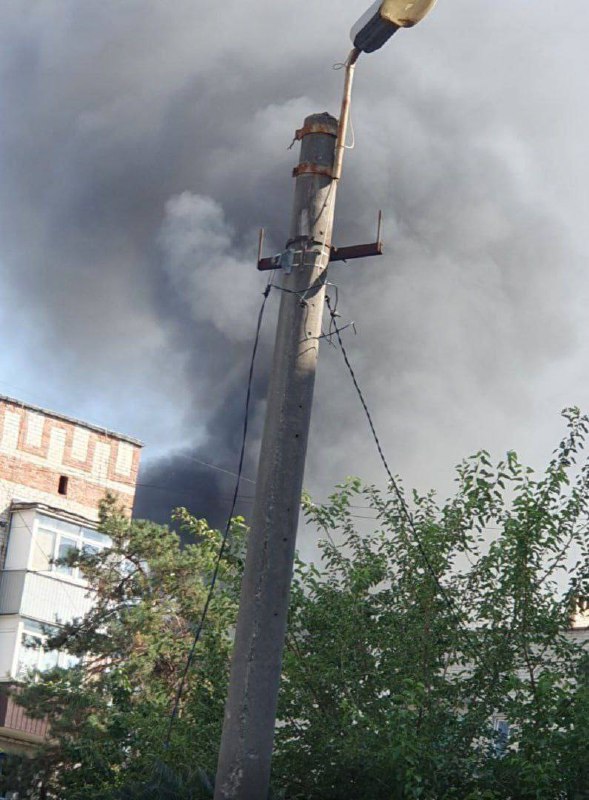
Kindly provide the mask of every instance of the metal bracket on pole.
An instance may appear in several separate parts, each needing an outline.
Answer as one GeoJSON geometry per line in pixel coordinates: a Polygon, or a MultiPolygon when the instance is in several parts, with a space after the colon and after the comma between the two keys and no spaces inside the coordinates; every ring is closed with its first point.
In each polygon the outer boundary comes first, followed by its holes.
{"type": "Polygon", "coordinates": [[[330,178],[334,177],[332,173],[332,168],[326,166],[304,162],[294,168],[292,174],[295,178],[303,174],[322,175],[330,178]]]}
{"type": "MultiPolygon", "coordinates": [[[[287,249],[269,258],[258,260],[258,269],[263,270],[282,269],[286,274],[290,274],[293,268],[303,266],[312,269],[316,267],[321,259],[322,255],[320,251],[313,249],[300,250],[294,249],[287,249]]],[[[333,260],[330,253],[329,261],[333,260]]]]}
{"type": "Polygon", "coordinates": [[[384,251],[384,243],[382,239],[383,212],[379,210],[378,217],[377,232],[376,241],[372,243],[338,248],[332,245],[331,252],[330,262],[346,261],[355,259],[382,255],[384,251]]]}
{"type": "Polygon", "coordinates": [[[333,131],[332,127],[328,125],[322,124],[316,121],[313,121],[298,129],[295,134],[295,141],[301,141],[306,135],[315,134],[323,134],[331,136],[337,139],[337,133],[333,131]]]}
{"type": "MultiPolygon", "coordinates": [[[[312,249],[306,250],[296,250],[288,249],[274,256],[263,258],[264,229],[261,229],[260,234],[257,270],[264,271],[283,268],[289,274],[294,266],[299,266],[303,263],[307,266],[311,267],[315,266],[317,259],[321,254],[317,251],[312,249]]],[[[332,246],[329,259],[330,263],[382,255],[384,251],[384,244],[382,238],[383,213],[379,210],[376,242],[346,247],[338,247],[332,246]]]]}

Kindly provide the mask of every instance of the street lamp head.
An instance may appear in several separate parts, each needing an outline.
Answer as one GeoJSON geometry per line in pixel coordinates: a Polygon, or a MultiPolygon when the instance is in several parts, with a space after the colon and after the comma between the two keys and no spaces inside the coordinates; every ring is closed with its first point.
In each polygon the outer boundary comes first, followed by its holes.
{"type": "Polygon", "coordinates": [[[423,19],[433,7],[438,0],[377,0],[365,13],[352,28],[351,36],[355,49],[364,52],[373,52],[383,46],[394,33],[401,28],[408,28],[413,26],[423,19]]]}

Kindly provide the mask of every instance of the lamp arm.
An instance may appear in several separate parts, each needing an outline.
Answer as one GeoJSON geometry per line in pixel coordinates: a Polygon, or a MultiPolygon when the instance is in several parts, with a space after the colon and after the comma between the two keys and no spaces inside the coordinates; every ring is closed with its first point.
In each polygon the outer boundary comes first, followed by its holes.
{"type": "Polygon", "coordinates": [[[345,145],[350,115],[351,101],[353,82],[356,64],[362,52],[355,47],[351,52],[346,63],[346,74],[336,144],[333,174],[334,180],[339,180],[341,176],[343,167],[343,160],[346,147],[345,145]]]}

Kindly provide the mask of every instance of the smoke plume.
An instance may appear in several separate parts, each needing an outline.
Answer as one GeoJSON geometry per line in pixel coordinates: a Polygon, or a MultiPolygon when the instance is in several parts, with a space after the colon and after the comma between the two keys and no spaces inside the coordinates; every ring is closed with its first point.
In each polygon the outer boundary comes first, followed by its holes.
{"type": "MultiPolygon", "coordinates": [[[[145,0],[48,0],[25,6],[18,0],[6,0],[0,9],[0,94],[3,120],[0,132],[0,279],[4,300],[1,317],[6,345],[0,359],[0,390],[140,436],[147,443],[136,511],[163,521],[180,504],[220,525],[229,505],[242,430],[246,377],[264,280],[255,270],[257,229],[269,230],[269,250],[279,250],[286,237],[296,152],[286,149],[307,114],[325,110],[337,113],[342,73],[329,68],[346,57],[347,29],[365,8],[360,0],[312,2],[145,0]]],[[[382,258],[333,267],[343,322],[354,319],[359,335],[346,331],[346,342],[394,469],[411,485],[449,490],[452,465],[474,449],[518,447],[532,462],[545,456],[559,430],[558,411],[565,404],[586,402],[584,371],[587,337],[584,320],[587,193],[585,73],[589,11],[581,0],[568,4],[576,26],[554,26],[552,3],[443,1],[420,27],[399,33],[384,50],[359,62],[353,109],[355,149],[347,153],[337,213],[336,242],[349,245],[372,240],[378,208],[385,212],[386,254],[382,258]]],[[[326,345],[322,348],[306,484],[320,498],[347,473],[383,483],[372,441],[338,352],[326,345]]],[[[254,393],[246,478],[254,480],[278,296],[273,294],[263,333],[254,393]]],[[[240,511],[249,513],[253,485],[242,482],[240,511]]]]}

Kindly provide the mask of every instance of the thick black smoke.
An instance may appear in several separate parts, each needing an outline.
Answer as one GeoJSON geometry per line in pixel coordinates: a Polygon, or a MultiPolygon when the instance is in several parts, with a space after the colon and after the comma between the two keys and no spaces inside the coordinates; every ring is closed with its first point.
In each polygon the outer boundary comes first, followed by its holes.
{"type": "MultiPolygon", "coordinates": [[[[0,317],[13,342],[0,356],[0,381],[26,385],[26,398],[136,434],[147,443],[136,512],[165,520],[174,505],[185,505],[219,525],[229,506],[233,478],[190,459],[236,470],[247,368],[264,279],[254,271],[257,226],[266,225],[274,250],[285,240],[292,188],[289,173],[297,154],[286,149],[307,113],[337,109],[342,75],[329,67],[347,55],[346,29],[365,8],[361,0],[214,2],[199,0],[44,0],[33,5],[7,0],[0,7],[0,280],[4,301],[0,317]]],[[[359,62],[353,112],[356,146],[348,155],[338,205],[337,241],[352,244],[372,238],[378,208],[385,211],[387,255],[378,261],[337,267],[331,278],[339,285],[342,320],[355,319],[360,335],[346,339],[393,464],[411,484],[448,486],[451,465],[473,449],[520,446],[536,459],[552,442],[560,406],[587,399],[581,370],[587,345],[583,316],[588,283],[580,268],[586,253],[583,231],[587,213],[584,88],[589,12],[582,0],[568,4],[576,27],[553,26],[551,2],[444,0],[417,29],[399,33],[385,50],[359,62]]],[[[322,353],[307,477],[307,487],[321,495],[347,473],[382,481],[369,436],[337,352],[326,346],[322,353]]],[[[278,296],[273,298],[262,340],[246,472],[253,479],[278,296]]],[[[243,482],[241,511],[247,512],[252,485],[243,482]]]]}
{"type": "MultiPolygon", "coordinates": [[[[169,522],[170,508],[185,507],[198,516],[207,519],[212,526],[221,528],[225,526],[232,503],[236,485],[236,477],[243,434],[245,399],[245,392],[237,390],[224,399],[209,424],[210,434],[203,446],[175,452],[168,457],[161,458],[143,469],[138,489],[135,513],[139,516],[161,522],[169,522]],[[212,450],[215,454],[216,464],[205,460],[212,450]],[[226,468],[219,468],[217,464],[225,464],[226,468]]],[[[254,480],[256,466],[255,455],[250,448],[247,452],[239,488],[236,513],[248,517],[251,512],[255,485],[254,480]]],[[[253,384],[253,397],[249,419],[249,434],[254,441],[259,440],[262,414],[266,385],[264,379],[253,384]]]]}

